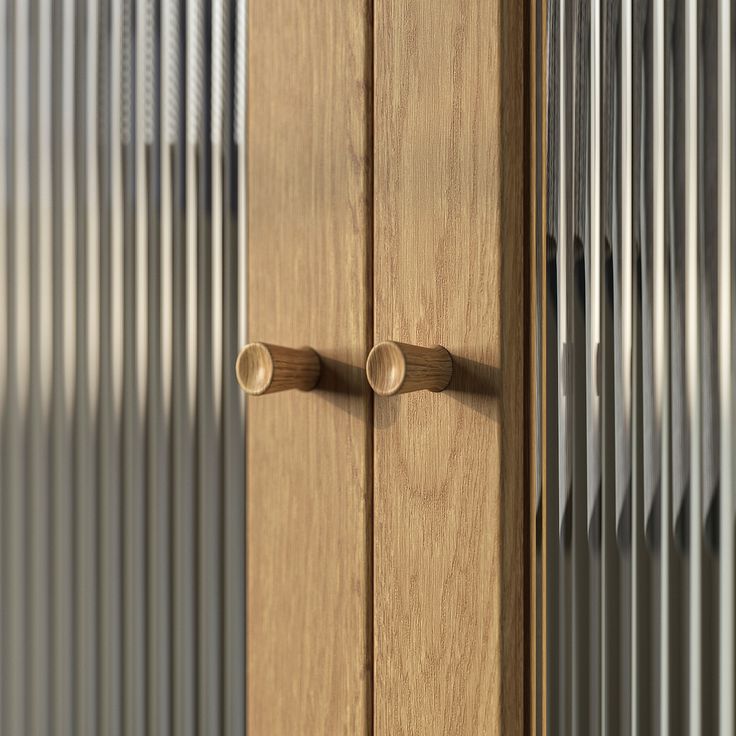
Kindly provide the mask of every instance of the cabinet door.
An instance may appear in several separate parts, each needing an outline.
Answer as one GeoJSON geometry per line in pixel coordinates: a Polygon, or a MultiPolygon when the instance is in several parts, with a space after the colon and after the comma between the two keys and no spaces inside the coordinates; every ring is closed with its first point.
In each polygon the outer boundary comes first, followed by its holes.
{"type": "Polygon", "coordinates": [[[371,19],[368,0],[249,0],[249,224],[249,338],[295,347],[310,345],[322,358],[322,378],[316,391],[292,391],[249,399],[247,414],[247,593],[247,701],[249,734],[368,734],[372,717],[371,662],[371,489],[372,457],[371,400],[362,369],[372,333],[370,250],[370,140],[369,136],[371,19]]]}
{"type": "Polygon", "coordinates": [[[525,516],[526,512],[525,454],[524,101],[524,4],[514,0],[375,0],[374,247],[375,341],[391,339],[422,346],[444,345],[453,356],[454,372],[449,388],[440,394],[424,391],[375,400],[374,498],[375,502],[375,733],[382,736],[397,734],[518,734],[524,729],[525,516]]]}

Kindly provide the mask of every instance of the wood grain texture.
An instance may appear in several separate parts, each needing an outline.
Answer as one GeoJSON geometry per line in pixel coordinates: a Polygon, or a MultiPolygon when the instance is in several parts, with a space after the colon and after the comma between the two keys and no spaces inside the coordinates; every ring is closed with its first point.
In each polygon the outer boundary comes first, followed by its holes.
{"type": "Polygon", "coordinates": [[[419,392],[375,400],[374,492],[375,510],[375,732],[380,736],[399,734],[520,734],[524,729],[526,544],[528,490],[525,486],[525,298],[524,85],[524,4],[514,0],[375,0],[375,140],[374,221],[375,336],[422,345],[443,344],[453,355],[453,379],[443,393],[419,392]]]}
{"type": "Polygon", "coordinates": [[[247,709],[249,735],[368,734],[372,718],[371,547],[371,396],[363,370],[371,336],[370,173],[371,28],[367,0],[253,0],[249,1],[248,240],[249,336],[284,345],[310,345],[319,353],[323,367],[318,388],[307,393],[292,391],[247,400],[247,709]]]}
{"type": "Polygon", "coordinates": [[[437,392],[444,390],[448,385],[452,376],[452,359],[448,351],[443,346],[422,347],[391,341],[384,341],[373,347],[366,362],[366,373],[368,381],[375,392],[383,397],[420,390],[426,390],[437,392]]]}

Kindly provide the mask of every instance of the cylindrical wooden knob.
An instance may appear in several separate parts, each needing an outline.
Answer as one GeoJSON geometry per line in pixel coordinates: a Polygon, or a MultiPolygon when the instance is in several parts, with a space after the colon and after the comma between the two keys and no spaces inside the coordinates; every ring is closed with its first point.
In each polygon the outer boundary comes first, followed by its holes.
{"type": "Polygon", "coordinates": [[[316,386],[320,376],[320,360],[318,354],[309,347],[296,349],[258,342],[244,346],[238,356],[236,363],[236,372],[238,381],[241,387],[248,395],[261,395],[290,389],[311,390],[316,386]]]}
{"type": "Polygon", "coordinates": [[[368,357],[366,367],[368,381],[376,394],[387,396],[425,389],[436,392],[444,390],[449,384],[452,374],[452,359],[450,354],[444,347],[436,346],[427,348],[391,341],[385,341],[374,346],[368,357]]]}

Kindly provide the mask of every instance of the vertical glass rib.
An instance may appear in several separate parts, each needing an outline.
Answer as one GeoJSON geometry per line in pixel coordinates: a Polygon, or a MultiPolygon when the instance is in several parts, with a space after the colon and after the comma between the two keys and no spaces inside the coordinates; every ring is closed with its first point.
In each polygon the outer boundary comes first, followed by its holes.
{"type": "Polygon", "coordinates": [[[664,429],[669,441],[669,468],[671,473],[669,487],[669,530],[662,543],[670,547],[666,599],[668,621],[670,729],[672,734],[687,733],[689,722],[689,609],[690,509],[692,488],[691,421],[689,410],[688,341],[688,197],[687,138],[688,134],[687,93],[687,48],[688,0],[681,1],[667,6],[665,53],[666,67],[665,107],[667,115],[665,135],[666,239],[667,269],[669,292],[667,303],[670,315],[668,334],[670,341],[665,355],[670,389],[666,407],[669,411],[669,421],[665,421],[664,429]]]}
{"type": "MultiPolygon", "coordinates": [[[[247,196],[247,157],[246,134],[247,103],[246,80],[247,38],[247,0],[237,0],[236,31],[235,100],[235,119],[234,138],[237,149],[238,195],[238,279],[237,283],[238,315],[238,325],[237,342],[241,346],[247,343],[247,277],[246,268],[247,196]]],[[[240,402],[244,412],[245,398],[241,395],[240,402]]]]}
{"type": "Polygon", "coordinates": [[[55,391],[54,396],[53,438],[52,535],[53,624],[52,720],[59,736],[71,736],[74,732],[72,718],[74,660],[73,655],[73,499],[71,462],[76,361],[76,285],[75,156],[76,142],[74,113],[75,103],[75,9],[73,1],[54,4],[54,25],[60,44],[54,55],[55,78],[53,82],[54,96],[54,252],[54,321],[53,326],[55,391]]]}
{"type": "Polygon", "coordinates": [[[588,523],[592,539],[596,543],[595,536],[600,534],[600,381],[601,297],[601,207],[600,199],[601,163],[601,10],[599,2],[591,2],[590,53],[590,186],[589,194],[590,210],[589,303],[587,346],[587,355],[588,447],[588,523]]]}
{"type": "Polygon", "coordinates": [[[75,537],[76,587],[75,628],[77,680],[75,712],[77,733],[81,736],[90,736],[98,731],[98,697],[97,660],[99,652],[97,634],[97,498],[97,428],[99,385],[100,287],[100,241],[98,181],[98,51],[99,17],[97,0],[87,0],[86,7],[79,12],[78,48],[84,48],[84,58],[79,88],[82,99],[75,130],[84,132],[78,140],[83,141],[84,151],[79,173],[80,179],[78,201],[84,232],[77,281],[78,346],[77,407],[75,450],[76,528],[75,537]]]}
{"type": "Polygon", "coordinates": [[[30,380],[34,388],[30,399],[29,474],[30,594],[30,631],[29,726],[31,734],[44,733],[49,727],[50,620],[49,616],[50,580],[48,567],[50,550],[49,435],[51,407],[52,369],[52,272],[51,109],[51,5],[49,0],[39,0],[31,9],[31,76],[30,85],[31,137],[31,221],[30,225],[31,245],[31,357],[30,380]]]}
{"type": "Polygon", "coordinates": [[[546,356],[546,425],[544,429],[547,443],[546,453],[545,482],[546,489],[544,526],[547,538],[543,541],[546,564],[545,595],[547,603],[545,622],[546,659],[544,676],[547,684],[545,717],[548,730],[552,734],[558,729],[562,711],[560,704],[562,690],[559,675],[560,646],[558,601],[560,560],[559,529],[559,449],[558,445],[559,423],[558,415],[559,393],[559,352],[557,335],[559,316],[559,298],[557,284],[557,275],[559,240],[559,179],[560,159],[559,155],[560,61],[560,0],[548,0],[546,7],[546,46],[547,90],[545,114],[547,154],[545,162],[546,206],[546,226],[542,256],[542,264],[546,286],[546,331],[543,337],[546,356]]]}
{"type": "Polygon", "coordinates": [[[245,732],[245,586],[246,582],[244,529],[245,525],[245,487],[244,394],[227,378],[241,346],[246,343],[246,148],[245,144],[246,88],[246,0],[235,0],[235,12],[230,14],[235,22],[235,48],[231,73],[233,101],[231,109],[232,141],[229,150],[227,202],[235,205],[234,211],[228,203],[224,210],[228,219],[225,261],[224,265],[225,289],[223,373],[224,377],[223,406],[225,449],[225,495],[224,499],[225,539],[225,626],[223,634],[224,682],[224,731],[229,736],[237,736],[245,732]]]}
{"type": "Polygon", "coordinates": [[[702,732],[701,657],[702,550],[701,503],[701,458],[700,403],[698,274],[699,270],[697,228],[697,185],[698,181],[697,146],[698,116],[697,112],[698,24],[697,0],[686,0],[686,25],[685,42],[686,64],[685,120],[686,238],[686,349],[687,397],[690,426],[690,462],[689,518],[690,543],[689,552],[689,729],[691,736],[696,736],[702,732]]]}
{"type": "MultiPolygon", "coordinates": [[[[161,13],[161,116],[161,310],[162,317],[161,340],[162,368],[162,393],[165,421],[169,431],[171,465],[168,478],[169,492],[169,525],[171,538],[169,568],[173,582],[170,591],[179,591],[174,543],[178,541],[175,531],[173,511],[175,507],[174,487],[178,490],[175,480],[181,477],[176,469],[181,461],[180,445],[175,444],[175,436],[174,389],[176,385],[175,359],[181,356],[175,352],[175,338],[177,334],[174,321],[175,267],[174,249],[181,251],[180,241],[174,238],[174,232],[181,233],[180,207],[173,205],[179,192],[177,156],[179,93],[179,70],[178,59],[179,45],[178,2],[169,0],[162,6],[161,13]]],[[[167,622],[172,622],[169,692],[172,704],[170,729],[174,730],[177,719],[175,684],[180,680],[176,667],[182,664],[175,645],[180,639],[178,621],[175,612],[179,599],[175,595],[168,603],[170,611],[167,622]]]]}
{"type": "Polygon", "coordinates": [[[148,733],[171,734],[171,617],[170,596],[171,564],[171,529],[170,525],[171,491],[170,457],[171,351],[172,347],[170,178],[167,162],[162,157],[161,112],[165,103],[165,55],[155,31],[161,26],[161,40],[168,32],[167,11],[152,0],[145,0],[143,38],[144,89],[143,112],[143,147],[146,194],[146,235],[148,246],[148,335],[147,452],[148,456],[147,481],[148,485],[147,524],[148,565],[147,612],[148,733]],[[166,175],[166,196],[162,181],[166,175]]]}
{"type": "Polygon", "coordinates": [[[174,240],[183,244],[183,250],[177,251],[180,305],[175,305],[175,314],[179,315],[180,357],[175,354],[175,363],[181,367],[181,393],[175,391],[175,411],[179,404],[182,411],[175,413],[175,428],[181,432],[175,457],[175,469],[181,482],[175,482],[176,567],[175,578],[175,626],[177,637],[174,670],[175,674],[174,731],[185,735],[197,732],[195,721],[197,699],[195,671],[195,596],[194,581],[196,572],[195,555],[195,424],[197,373],[197,190],[198,88],[200,84],[201,45],[196,0],[186,2],[186,54],[184,62],[186,101],[183,148],[184,228],[174,240]]]}
{"type": "Polygon", "coordinates": [[[698,476],[700,513],[694,538],[700,558],[698,569],[700,587],[698,653],[700,672],[700,693],[699,726],[701,732],[707,734],[718,733],[718,591],[717,524],[719,445],[717,355],[718,321],[717,305],[718,299],[718,194],[718,9],[716,0],[697,0],[696,58],[695,75],[697,88],[694,115],[696,153],[694,157],[696,198],[697,322],[697,396],[699,429],[698,452],[699,471],[698,476]]]}
{"type": "Polygon", "coordinates": [[[653,235],[653,327],[654,342],[653,361],[654,367],[655,423],[659,427],[661,442],[660,496],[661,500],[660,533],[661,546],[660,619],[660,734],[670,734],[669,707],[670,703],[669,672],[669,570],[670,546],[668,542],[670,532],[669,459],[669,433],[667,429],[669,420],[669,383],[666,369],[667,333],[667,319],[665,280],[666,267],[665,246],[665,68],[665,0],[653,0],[653,235]]]}
{"type": "Polygon", "coordinates": [[[623,504],[630,503],[631,493],[631,394],[632,337],[633,263],[633,198],[632,194],[633,156],[633,76],[632,72],[633,54],[633,0],[623,0],[621,19],[621,117],[620,140],[621,164],[621,197],[620,201],[621,223],[621,253],[620,296],[621,382],[623,432],[621,472],[620,497],[617,501],[617,525],[630,525],[630,520],[620,518],[625,513],[623,504]]]}
{"type": "Polygon", "coordinates": [[[114,92],[120,95],[120,138],[113,141],[113,151],[119,156],[120,208],[122,214],[120,240],[122,247],[122,395],[121,414],[115,417],[122,424],[122,450],[121,454],[123,553],[123,729],[125,734],[142,734],[145,728],[145,540],[143,521],[144,505],[144,422],[147,348],[145,340],[148,319],[146,293],[147,245],[141,195],[145,196],[144,172],[141,165],[140,97],[141,69],[137,52],[142,36],[133,26],[146,16],[142,13],[134,13],[132,0],[122,0],[121,29],[112,36],[120,46],[120,88],[114,92]]]}
{"type": "Polygon", "coordinates": [[[102,730],[114,734],[122,734],[123,694],[123,626],[127,618],[123,612],[123,581],[121,494],[122,481],[120,379],[123,367],[121,339],[123,313],[120,308],[122,278],[122,204],[120,176],[121,80],[121,47],[122,23],[120,3],[106,0],[100,4],[99,79],[99,161],[98,165],[101,202],[99,253],[100,258],[99,331],[100,348],[99,469],[99,570],[100,690],[100,722],[102,730]]]}
{"type": "Polygon", "coordinates": [[[567,46],[569,30],[568,7],[573,0],[559,0],[559,95],[558,154],[559,158],[558,179],[558,280],[557,286],[559,311],[558,340],[559,386],[558,392],[559,400],[558,412],[559,416],[559,487],[558,530],[562,531],[570,493],[570,476],[568,443],[570,436],[568,429],[568,396],[570,392],[570,357],[568,353],[568,302],[570,250],[568,227],[568,140],[568,115],[569,79],[570,51],[567,46]]]}
{"type": "Polygon", "coordinates": [[[588,485],[591,461],[589,438],[594,429],[589,423],[591,407],[589,385],[591,371],[589,343],[591,311],[590,159],[591,131],[591,78],[590,3],[584,0],[576,0],[574,15],[574,54],[572,86],[573,108],[572,174],[570,185],[572,204],[571,210],[572,274],[570,291],[571,313],[572,403],[572,604],[572,729],[575,734],[592,734],[597,732],[600,724],[598,713],[598,683],[599,561],[596,535],[590,536],[590,514],[594,492],[588,485]]]}
{"type": "Polygon", "coordinates": [[[736,674],[734,661],[735,655],[734,621],[736,617],[734,576],[734,517],[736,510],[734,499],[733,358],[733,240],[731,221],[732,183],[731,179],[732,143],[732,50],[731,45],[732,31],[731,0],[720,0],[718,4],[718,258],[719,278],[718,331],[720,431],[719,562],[719,731],[722,736],[735,733],[736,725],[734,707],[736,674]]]}
{"type": "Polygon", "coordinates": [[[630,506],[629,431],[626,414],[624,345],[623,328],[625,323],[624,256],[622,201],[624,193],[623,168],[623,102],[625,87],[623,63],[624,48],[623,7],[617,4],[604,5],[602,29],[601,213],[603,270],[602,359],[602,545],[602,579],[603,703],[605,733],[628,733],[630,728],[630,567],[630,506]]]}
{"type": "Polygon", "coordinates": [[[224,3],[220,0],[212,2],[210,23],[202,17],[202,33],[206,35],[211,54],[203,57],[201,73],[203,85],[198,115],[202,128],[199,140],[198,218],[199,224],[198,384],[198,441],[199,475],[198,479],[199,587],[199,733],[219,733],[221,729],[221,695],[220,660],[222,607],[221,588],[222,550],[222,471],[217,461],[221,448],[222,328],[223,189],[222,147],[225,71],[224,3]]]}
{"type": "Polygon", "coordinates": [[[572,131],[574,115],[573,94],[574,0],[559,0],[559,118],[558,221],[557,280],[558,314],[558,451],[559,461],[557,543],[559,547],[559,619],[558,634],[560,639],[558,669],[560,681],[559,725],[561,732],[570,733],[573,727],[573,665],[572,598],[573,592],[571,542],[573,511],[571,502],[572,486],[573,351],[572,336],[572,284],[573,244],[571,219],[573,174],[571,164],[574,152],[572,131]]]}
{"type": "MultiPolygon", "coordinates": [[[[0,0],[0,349],[2,356],[10,356],[9,331],[10,312],[7,283],[9,278],[8,255],[9,244],[8,227],[8,162],[6,149],[8,108],[6,76],[7,72],[7,56],[10,46],[7,20],[8,10],[8,0],[0,0]]],[[[6,628],[6,600],[7,578],[6,547],[7,531],[5,522],[8,484],[9,480],[6,473],[7,459],[5,440],[8,423],[7,408],[7,395],[8,359],[4,357],[0,362],[0,730],[4,729],[7,698],[7,667],[4,663],[8,655],[8,634],[6,628]]]]}
{"type": "MultiPolygon", "coordinates": [[[[532,714],[531,731],[534,736],[544,736],[546,720],[544,713],[546,685],[545,676],[545,623],[546,618],[544,586],[546,564],[544,551],[545,510],[543,473],[545,460],[543,423],[545,394],[544,389],[544,354],[542,348],[544,323],[542,266],[544,249],[543,193],[546,170],[543,152],[545,148],[544,102],[547,98],[543,20],[546,9],[543,0],[535,0],[530,42],[535,80],[533,85],[534,95],[531,104],[534,135],[532,156],[533,188],[532,202],[533,210],[533,250],[532,260],[534,292],[534,311],[532,321],[534,332],[533,364],[534,390],[534,504],[531,528],[532,532],[533,608],[530,615],[533,625],[531,645],[533,668],[532,676],[533,698],[530,702],[532,714]]],[[[238,213],[242,211],[244,196],[242,183],[245,156],[240,153],[242,139],[244,135],[244,115],[238,114],[244,104],[238,104],[244,91],[245,57],[244,39],[238,38],[236,72],[239,76],[236,94],[236,127],[235,134],[238,153],[238,213]]],[[[241,234],[243,216],[239,214],[239,243],[244,241],[244,230],[241,234]]],[[[245,29],[245,7],[242,8],[243,21],[238,20],[238,32],[245,29]]]]}
{"type": "Polygon", "coordinates": [[[619,459],[617,466],[617,527],[620,552],[623,559],[623,599],[629,603],[623,607],[623,617],[627,620],[625,628],[628,640],[622,643],[626,651],[623,678],[624,697],[628,711],[628,722],[624,725],[627,733],[634,731],[634,711],[635,691],[633,687],[635,626],[635,575],[632,539],[632,510],[635,478],[632,469],[633,428],[632,414],[633,281],[634,274],[633,215],[633,56],[633,27],[634,23],[633,0],[623,0],[621,7],[620,78],[621,101],[619,145],[620,157],[620,301],[619,326],[621,380],[617,388],[620,392],[620,426],[616,432],[619,459]]]}
{"type": "Polygon", "coordinates": [[[7,580],[7,675],[6,730],[10,733],[25,733],[29,726],[26,702],[29,672],[25,644],[32,631],[29,625],[27,574],[29,561],[26,551],[25,526],[27,521],[28,441],[30,346],[30,170],[29,109],[30,74],[29,65],[30,8],[28,2],[16,2],[13,16],[12,66],[13,85],[10,93],[12,104],[11,162],[12,190],[10,201],[9,307],[8,314],[9,319],[8,412],[7,454],[8,476],[6,517],[7,521],[7,561],[9,570],[7,580]]]}

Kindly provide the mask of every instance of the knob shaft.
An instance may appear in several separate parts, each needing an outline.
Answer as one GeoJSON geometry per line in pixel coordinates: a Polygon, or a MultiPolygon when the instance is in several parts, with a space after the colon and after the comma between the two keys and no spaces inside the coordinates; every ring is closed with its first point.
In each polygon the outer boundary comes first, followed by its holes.
{"type": "Polygon", "coordinates": [[[452,377],[452,359],[450,354],[443,346],[423,347],[392,341],[385,341],[374,346],[369,355],[366,364],[367,378],[375,393],[382,396],[387,396],[425,389],[436,392],[446,389],[452,377]]]}
{"type": "Polygon", "coordinates": [[[319,381],[321,368],[318,354],[309,347],[296,349],[258,342],[244,346],[238,356],[236,363],[236,372],[238,381],[241,387],[247,394],[254,395],[268,394],[291,389],[307,391],[313,389],[319,381]]]}

